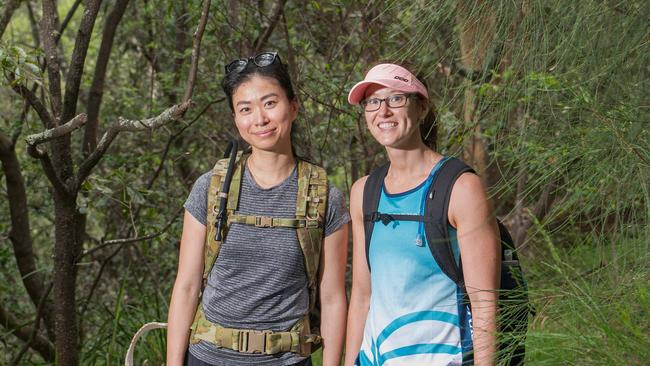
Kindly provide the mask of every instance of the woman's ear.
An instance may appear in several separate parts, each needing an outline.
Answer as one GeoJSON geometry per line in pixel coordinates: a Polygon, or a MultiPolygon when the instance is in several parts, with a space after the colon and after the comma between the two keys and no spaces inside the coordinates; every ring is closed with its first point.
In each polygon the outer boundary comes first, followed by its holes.
{"type": "Polygon", "coordinates": [[[300,109],[300,103],[297,97],[290,102],[293,119],[297,118],[298,113],[300,109]]]}
{"type": "Polygon", "coordinates": [[[424,100],[418,99],[419,110],[418,121],[423,121],[426,117],[429,111],[429,107],[427,103],[427,100],[424,100]]]}

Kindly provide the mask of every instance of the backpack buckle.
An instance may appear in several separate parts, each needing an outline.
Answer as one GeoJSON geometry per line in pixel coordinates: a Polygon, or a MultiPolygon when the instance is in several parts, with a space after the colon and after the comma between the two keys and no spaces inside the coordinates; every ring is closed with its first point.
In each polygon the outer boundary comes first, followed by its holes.
{"type": "Polygon", "coordinates": [[[250,331],[240,331],[238,339],[238,351],[245,353],[266,353],[266,348],[267,335],[271,332],[265,331],[260,331],[252,330],[250,331]]]}
{"type": "Polygon", "coordinates": [[[272,227],[273,225],[273,219],[272,217],[264,216],[256,216],[255,219],[255,226],[258,227],[272,227]]]}

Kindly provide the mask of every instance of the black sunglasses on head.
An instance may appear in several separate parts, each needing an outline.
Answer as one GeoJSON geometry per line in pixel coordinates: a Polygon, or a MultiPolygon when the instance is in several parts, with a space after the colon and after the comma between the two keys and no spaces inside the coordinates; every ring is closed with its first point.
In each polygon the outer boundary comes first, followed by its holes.
{"type": "Polygon", "coordinates": [[[226,74],[234,73],[240,73],[247,67],[248,63],[252,61],[257,67],[263,67],[268,66],[276,62],[276,60],[281,63],[279,55],[275,52],[264,52],[254,56],[246,58],[237,59],[231,62],[225,66],[225,70],[226,74]]]}

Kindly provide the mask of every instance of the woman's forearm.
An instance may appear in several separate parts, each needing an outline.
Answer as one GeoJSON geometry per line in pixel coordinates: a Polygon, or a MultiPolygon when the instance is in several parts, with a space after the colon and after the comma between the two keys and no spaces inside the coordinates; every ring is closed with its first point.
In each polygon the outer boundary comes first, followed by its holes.
{"type": "Polygon", "coordinates": [[[191,324],[198,304],[199,296],[199,289],[183,286],[175,284],[172,294],[168,316],[167,347],[167,366],[181,366],[184,360],[184,356],[187,348],[191,324]]]}
{"type": "Polygon", "coordinates": [[[369,308],[369,297],[366,297],[357,295],[353,292],[351,296],[350,305],[348,312],[348,317],[346,337],[346,343],[345,360],[344,365],[349,366],[353,366],[360,349],[363,338],[363,332],[369,308]]]}
{"type": "Polygon", "coordinates": [[[335,295],[321,303],[321,335],[323,339],[323,366],[339,366],[345,337],[347,302],[345,292],[341,291],[340,293],[335,295]]]}
{"type": "Polygon", "coordinates": [[[472,307],[473,340],[474,356],[475,366],[494,365],[496,349],[496,320],[497,298],[496,291],[478,291],[470,295],[470,300],[472,307]]]}

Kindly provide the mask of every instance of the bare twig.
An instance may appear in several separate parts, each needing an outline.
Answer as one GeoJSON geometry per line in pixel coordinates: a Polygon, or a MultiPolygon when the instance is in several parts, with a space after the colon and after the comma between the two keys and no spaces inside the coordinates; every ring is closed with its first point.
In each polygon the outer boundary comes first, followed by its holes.
{"type": "Polygon", "coordinates": [[[189,101],[192,95],[198,69],[198,65],[200,53],[200,46],[202,38],[207,22],[211,1],[209,0],[204,0],[200,20],[196,31],[193,36],[193,44],[191,64],[184,94],[182,101],[185,102],[189,101]]]}
{"type": "Polygon", "coordinates": [[[305,94],[307,97],[315,102],[338,112],[349,116],[353,118],[358,118],[358,114],[353,113],[347,110],[342,109],[330,103],[325,102],[321,100],[314,96],[305,89],[306,88],[299,87],[301,92],[305,94]]]}
{"type": "Polygon", "coordinates": [[[61,37],[75,13],[80,4],[81,4],[82,0],[75,0],[75,1],[66,15],[66,16],[59,29],[59,31],[55,39],[55,42],[58,43],[61,37]]]}
{"type": "Polygon", "coordinates": [[[271,15],[269,18],[269,24],[265,28],[257,40],[255,44],[254,54],[259,53],[266,44],[279,20],[283,12],[284,6],[287,0],[278,0],[274,5],[271,11],[271,15]]]}
{"type": "Polygon", "coordinates": [[[128,244],[152,239],[161,235],[165,233],[178,218],[178,214],[182,211],[182,206],[174,215],[174,216],[160,231],[153,234],[148,235],[139,237],[130,238],[116,239],[104,241],[99,245],[85,251],[80,255],[78,259],[80,259],[97,251],[106,247],[121,244],[128,244]]]}
{"type": "Polygon", "coordinates": [[[160,160],[160,162],[154,174],[150,179],[146,185],[147,189],[151,189],[155,181],[160,174],[164,165],[170,149],[172,143],[180,136],[200,118],[212,105],[221,102],[226,99],[223,97],[216,100],[210,102],[188,123],[176,133],[169,137],[160,160]]]}

